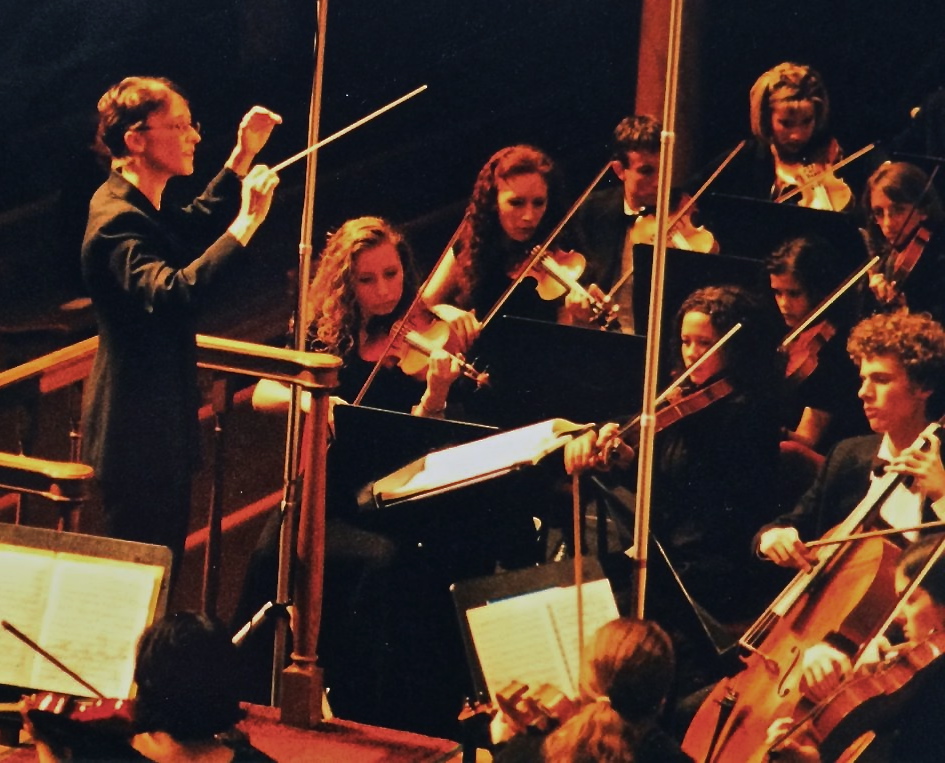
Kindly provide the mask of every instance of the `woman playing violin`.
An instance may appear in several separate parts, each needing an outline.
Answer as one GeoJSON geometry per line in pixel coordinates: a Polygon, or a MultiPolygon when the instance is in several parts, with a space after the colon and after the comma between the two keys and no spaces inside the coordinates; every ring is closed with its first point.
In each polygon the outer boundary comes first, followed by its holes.
{"type": "MultiPolygon", "coordinates": [[[[338,354],[344,361],[337,394],[343,401],[353,401],[389,343],[389,334],[396,320],[403,318],[418,285],[411,251],[404,237],[387,221],[374,217],[362,217],[347,221],[329,238],[309,290],[308,343],[311,350],[338,354]]],[[[366,405],[424,416],[443,417],[451,384],[459,375],[458,362],[442,350],[435,350],[421,380],[385,366],[379,372],[381,377],[370,389],[364,400],[366,405]]],[[[277,382],[264,380],[258,384],[253,396],[254,408],[265,410],[288,406],[289,389],[277,382]]]]}
{"type": "Polygon", "coordinates": [[[640,763],[680,763],[691,760],[660,727],[660,720],[674,681],[675,662],[672,642],[663,629],[654,622],[621,617],[604,625],[597,632],[584,660],[579,711],[547,736],[518,734],[495,754],[496,763],[537,763],[559,761],[595,763],[599,761],[636,761],[640,763]]]}
{"type": "Polygon", "coordinates": [[[870,253],[884,257],[882,269],[870,276],[870,290],[882,309],[907,307],[911,312],[928,312],[940,322],[945,316],[945,241],[940,234],[945,217],[941,201],[934,188],[930,187],[927,174],[914,165],[903,162],[887,162],[880,166],[868,180],[863,199],[864,208],[868,210],[866,237],[870,253]]]}
{"type": "MultiPolygon", "coordinates": [[[[845,350],[845,343],[849,319],[856,311],[853,303],[857,295],[848,292],[790,344],[783,348],[787,362],[783,421],[788,439],[823,453],[838,439],[868,431],[857,395],[858,381],[856,369],[845,350]]],[[[828,242],[814,235],[787,240],[768,257],[766,266],[771,292],[784,322],[785,335],[796,328],[843,280],[847,274],[841,272],[839,255],[828,242]]]]}
{"type": "MultiPolygon", "coordinates": [[[[707,389],[724,378],[731,391],[656,433],[651,524],[654,538],[659,541],[692,597],[716,619],[730,623],[760,608],[767,592],[755,591],[751,582],[748,528],[756,517],[767,516],[773,502],[770,495],[776,472],[779,439],[775,395],[779,373],[772,327],[760,302],[743,289],[731,285],[697,290],[684,301],[676,316],[676,373],[691,366],[737,322],[744,326],[691,377],[690,395],[707,389]]],[[[569,473],[606,465],[604,453],[615,450],[617,466],[629,466],[637,455],[625,442],[613,440],[617,424],[606,424],[598,433],[590,432],[565,446],[565,465],[569,473]]],[[[651,598],[657,620],[693,639],[701,638],[680,622],[680,602],[657,593],[651,598]]]]}
{"type": "MultiPolygon", "coordinates": [[[[479,322],[498,301],[517,275],[535,246],[540,245],[563,213],[561,183],[554,161],[542,151],[529,145],[515,145],[498,150],[478,173],[455,246],[443,258],[424,292],[423,299],[436,315],[449,323],[464,350],[478,336],[479,322]]],[[[551,301],[542,299],[528,278],[509,296],[500,313],[555,322],[562,307],[561,300],[551,301]]]]}
{"type": "MultiPolygon", "coordinates": [[[[784,62],[763,73],[752,86],[749,97],[752,140],[720,176],[715,186],[716,191],[755,198],[775,200],[787,191],[802,186],[842,158],[842,150],[829,130],[829,97],[820,74],[807,65],[784,62]]],[[[826,174],[814,185],[797,195],[797,204],[842,212],[852,208],[854,199],[849,187],[832,174],[826,174]]]]}
{"type": "MultiPolygon", "coordinates": [[[[901,603],[896,623],[905,642],[894,646],[883,638],[881,647],[874,656],[880,662],[865,662],[843,676],[838,684],[831,683],[830,691],[816,691],[818,696],[828,696],[822,703],[843,701],[845,691],[854,692],[859,682],[861,695],[852,698],[859,704],[869,701],[882,702],[886,697],[882,694],[876,695],[871,680],[898,659],[907,657],[907,652],[941,636],[945,628],[945,559],[939,558],[926,567],[944,536],[930,535],[914,543],[903,552],[896,569],[895,584],[897,595],[901,597],[913,581],[924,571],[916,587],[901,603]]],[[[877,734],[868,749],[869,759],[891,763],[920,763],[945,759],[945,746],[941,733],[945,692],[945,661],[936,648],[930,659],[905,678],[906,684],[889,684],[891,694],[901,691],[904,701],[889,701],[880,708],[871,722],[858,731],[877,734]]],[[[772,759],[800,763],[819,763],[822,759],[817,739],[802,725],[795,734],[784,735],[795,725],[791,718],[775,720],[770,729],[768,743],[773,749],[772,759]]]]}

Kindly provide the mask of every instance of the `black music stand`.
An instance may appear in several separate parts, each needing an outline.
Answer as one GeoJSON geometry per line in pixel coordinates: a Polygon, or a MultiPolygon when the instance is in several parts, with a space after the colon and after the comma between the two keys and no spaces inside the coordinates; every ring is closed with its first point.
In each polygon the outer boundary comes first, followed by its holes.
{"type": "Polygon", "coordinates": [[[564,418],[576,422],[601,422],[639,409],[641,404],[645,345],[644,337],[507,316],[503,316],[487,326],[480,339],[480,365],[490,373],[490,386],[475,392],[465,404],[475,418],[507,429],[554,417],[564,418]]]}
{"type": "Polygon", "coordinates": [[[830,243],[842,259],[839,272],[850,272],[867,259],[866,246],[858,227],[859,221],[855,215],[807,208],[788,203],[781,203],[744,197],[709,193],[699,201],[700,223],[713,232],[722,254],[764,260],[786,240],[805,235],[816,235],[830,243]]]}

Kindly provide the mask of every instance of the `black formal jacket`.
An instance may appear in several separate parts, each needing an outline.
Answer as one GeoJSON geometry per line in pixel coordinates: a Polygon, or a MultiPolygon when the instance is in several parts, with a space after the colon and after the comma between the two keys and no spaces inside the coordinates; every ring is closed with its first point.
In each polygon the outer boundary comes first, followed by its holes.
{"type": "Polygon", "coordinates": [[[207,290],[216,285],[227,265],[245,251],[241,244],[225,230],[238,211],[241,183],[236,173],[224,169],[189,207],[156,209],[139,190],[114,171],[92,197],[81,257],[83,278],[92,299],[98,323],[100,343],[87,386],[84,407],[84,460],[95,468],[100,481],[157,484],[192,473],[198,457],[198,406],[195,312],[207,290]]]}

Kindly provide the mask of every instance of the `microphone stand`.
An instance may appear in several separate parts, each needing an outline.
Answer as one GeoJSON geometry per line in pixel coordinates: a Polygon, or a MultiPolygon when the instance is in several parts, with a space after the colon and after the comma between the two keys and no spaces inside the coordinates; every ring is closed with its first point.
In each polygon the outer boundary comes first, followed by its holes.
{"type": "Polygon", "coordinates": [[[654,464],[654,440],[656,428],[656,404],[664,279],[672,171],[676,101],[680,48],[682,9],[683,0],[671,0],[666,85],[664,104],[655,224],[656,228],[651,279],[642,410],[641,417],[635,518],[634,523],[634,561],[635,565],[636,617],[644,618],[651,502],[652,475],[654,464]]]}
{"type": "MultiPolygon", "coordinates": [[[[283,498],[280,506],[281,518],[276,603],[280,605],[289,601],[291,594],[291,572],[297,536],[296,521],[302,488],[300,474],[302,391],[298,385],[292,385],[288,415],[285,454],[283,498]]],[[[318,151],[313,151],[307,154],[299,252],[297,303],[293,324],[293,348],[299,351],[305,351],[308,285],[310,281],[316,172],[318,151]]],[[[325,38],[327,26],[328,0],[316,0],[317,28],[315,42],[316,57],[309,115],[308,145],[318,144],[323,81],[325,38]]],[[[288,623],[283,617],[277,620],[273,654],[271,693],[271,705],[279,705],[282,672],[285,667],[286,644],[288,623]]],[[[304,646],[297,643],[294,650],[300,651],[304,646]]],[[[323,563],[323,554],[318,554],[318,563],[323,563]]]]}

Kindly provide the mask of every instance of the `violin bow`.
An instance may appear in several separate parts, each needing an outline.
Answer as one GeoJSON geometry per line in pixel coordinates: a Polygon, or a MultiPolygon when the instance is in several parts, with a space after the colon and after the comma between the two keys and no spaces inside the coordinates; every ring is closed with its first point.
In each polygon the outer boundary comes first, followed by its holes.
{"type": "MultiPolygon", "coordinates": [[[[711,174],[699,189],[683,204],[679,208],[667,224],[667,231],[671,231],[674,226],[678,223],[704,193],[719,175],[743,148],[747,144],[744,138],[731,151],[711,174]]],[[[630,277],[633,271],[629,271],[620,277],[607,294],[607,298],[612,300],[614,296],[630,277]]]]}
{"type": "Polygon", "coordinates": [[[519,274],[506,289],[481,322],[480,325],[483,329],[495,316],[521,282],[528,276],[530,271],[541,259],[551,244],[609,170],[611,165],[609,160],[599,172],[591,183],[581,194],[562,218],[532,254],[526,265],[519,274]]]}
{"type": "Polygon", "coordinates": [[[782,203],[801,193],[805,190],[815,185],[827,175],[849,164],[873,149],[877,145],[874,143],[870,143],[849,155],[849,156],[833,164],[825,167],[822,171],[816,174],[803,183],[780,195],[774,201],[774,203],[782,203]]]}
{"type": "Polygon", "coordinates": [[[427,85],[423,85],[367,115],[324,139],[319,141],[276,165],[271,168],[273,172],[277,173],[299,160],[305,157],[337,139],[390,110],[427,89],[427,85]]]}
{"type": "Polygon", "coordinates": [[[89,691],[96,697],[103,700],[106,696],[61,661],[39,645],[6,620],[0,620],[0,626],[23,643],[89,691]]]}
{"type": "Polygon", "coordinates": [[[831,306],[858,281],[872,269],[882,259],[877,255],[858,269],[822,300],[820,304],[783,339],[780,345],[783,349],[791,344],[831,306]]]}
{"type": "Polygon", "coordinates": [[[421,302],[424,291],[427,287],[446,256],[452,249],[458,239],[463,227],[465,215],[455,230],[446,246],[424,280],[419,286],[415,295],[400,321],[400,328],[396,331],[391,331],[389,338],[383,350],[351,405],[359,406],[376,377],[385,359],[391,351],[409,317],[421,302]]]}

